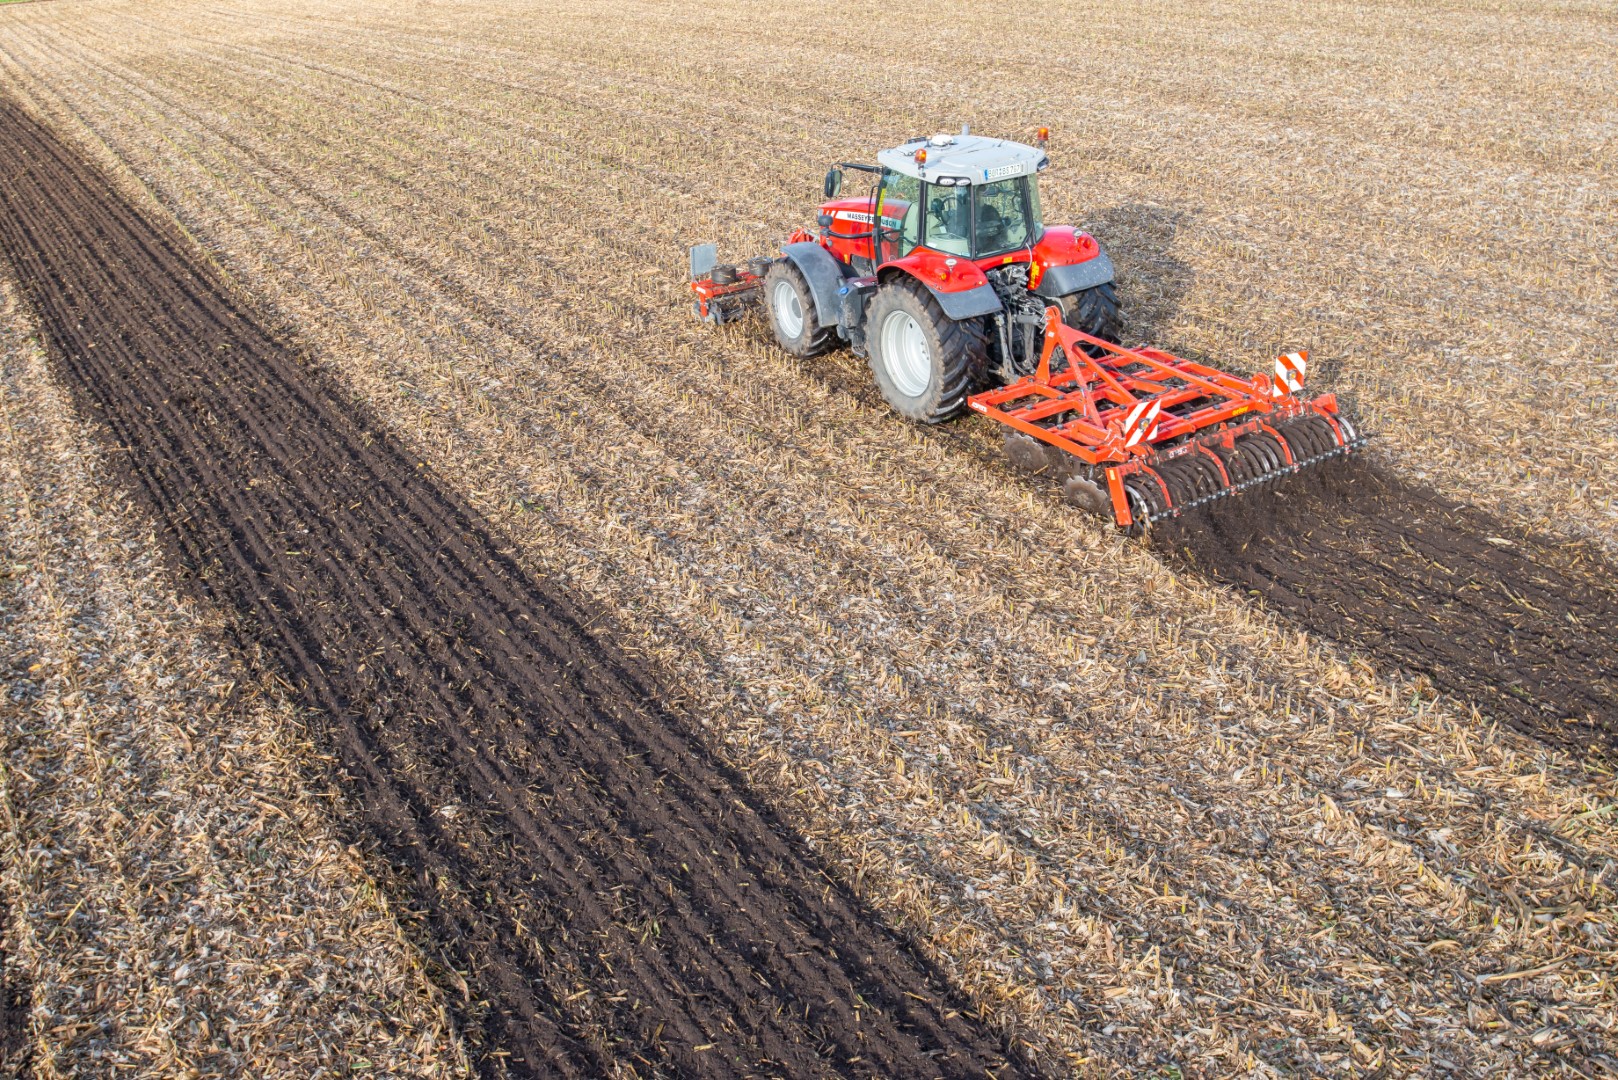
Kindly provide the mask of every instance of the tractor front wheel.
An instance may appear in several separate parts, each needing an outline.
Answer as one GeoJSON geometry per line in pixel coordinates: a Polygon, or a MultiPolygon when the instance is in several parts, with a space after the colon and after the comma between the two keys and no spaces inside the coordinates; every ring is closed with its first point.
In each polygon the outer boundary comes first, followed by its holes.
{"type": "Polygon", "coordinates": [[[867,324],[869,363],[882,395],[895,410],[910,420],[932,424],[943,422],[959,414],[986,364],[987,340],[980,320],[953,321],[947,317],[930,291],[905,279],[884,285],[871,303],[867,324]]]}
{"type": "Polygon", "coordinates": [[[795,357],[807,358],[826,351],[835,340],[835,327],[821,327],[814,300],[803,274],[789,259],[782,258],[774,261],[764,275],[763,292],[766,307],[775,336],[782,348],[795,357]]]}

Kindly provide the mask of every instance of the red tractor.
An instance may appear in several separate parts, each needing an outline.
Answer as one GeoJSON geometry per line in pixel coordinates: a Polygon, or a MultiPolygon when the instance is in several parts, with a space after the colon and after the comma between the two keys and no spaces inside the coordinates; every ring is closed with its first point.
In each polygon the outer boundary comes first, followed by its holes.
{"type": "Polygon", "coordinates": [[[696,315],[715,324],[732,320],[761,297],[778,343],[795,356],[808,357],[845,343],[867,359],[882,396],[898,413],[914,421],[938,424],[970,408],[1008,426],[1007,453],[1017,465],[1058,476],[1070,501],[1136,528],[1357,448],[1364,443],[1331,396],[1300,398],[1306,354],[1293,353],[1276,360],[1276,375],[1242,378],[1153,349],[1120,347],[1121,320],[1111,260],[1092,236],[1073,227],[1044,225],[1036,179],[1049,165],[1044,128],[1033,146],[961,132],[918,138],[878,153],[876,165],[841,163],[827,173],[818,234],[795,229],[777,259],[755,259],[744,267],[718,265],[713,244],[691,249],[696,315]],[[845,169],[870,175],[867,194],[842,197],[845,169]]]}
{"type": "MultiPolygon", "coordinates": [[[[918,139],[877,154],[878,165],[843,163],[827,173],[818,238],[798,232],[762,275],[762,295],[778,342],[791,354],[805,358],[844,343],[868,358],[883,395],[896,411],[913,420],[936,424],[965,410],[968,393],[993,381],[1008,382],[1034,371],[1047,304],[1056,303],[1074,328],[1113,341],[1121,328],[1111,261],[1092,236],[1070,227],[1043,225],[1036,176],[1050,164],[1043,148],[964,134],[918,139]],[[845,169],[870,176],[866,194],[841,198],[845,169]]],[[[724,298],[719,298],[719,322],[728,315],[724,298]]],[[[732,283],[746,285],[747,272],[737,272],[732,283]]]]}

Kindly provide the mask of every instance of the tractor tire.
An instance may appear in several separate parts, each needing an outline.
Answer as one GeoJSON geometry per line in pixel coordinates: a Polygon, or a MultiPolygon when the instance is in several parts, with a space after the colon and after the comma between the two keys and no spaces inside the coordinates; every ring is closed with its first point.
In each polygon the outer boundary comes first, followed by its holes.
{"type": "Polygon", "coordinates": [[[763,295],[771,326],[777,341],[788,353],[798,358],[808,358],[827,351],[836,341],[836,326],[821,327],[813,296],[801,272],[790,260],[783,258],[774,261],[764,275],[763,295]]]}
{"type": "MultiPolygon", "coordinates": [[[[1114,283],[1109,281],[1091,288],[1058,298],[1056,302],[1063,312],[1063,321],[1072,328],[1115,344],[1121,343],[1123,319],[1114,283]]],[[[1098,355],[1103,350],[1090,346],[1091,355],[1098,355]]]]}
{"type": "Polygon", "coordinates": [[[871,304],[867,321],[869,363],[884,399],[901,415],[916,422],[935,424],[949,420],[963,411],[987,364],[988,341],[983,319],[950,320],[929,290],[905,278],[881,286],[871,304]]]}

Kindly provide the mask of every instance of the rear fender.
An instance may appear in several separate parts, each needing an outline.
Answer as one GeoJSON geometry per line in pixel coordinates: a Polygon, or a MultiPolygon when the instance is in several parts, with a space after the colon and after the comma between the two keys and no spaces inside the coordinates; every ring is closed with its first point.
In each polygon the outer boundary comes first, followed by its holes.
{"type": "Polygon", "coordinates": [[[884,283],[896,277],[905,276],[913,279],[927,288],[937,300],[945,314],[952,320],[957,321],[993,314],[1002,310],[1002,304],[983,271],[969,259],[944,255],[924,249],[917,249],[904,257],[885,264],[879,269],[878,279],[884,283]]]}
{"type": "Polygon", "coordinates": [[[834,326],[840,322],[841,304],[839,294],[844,278],[843,264],[836,259],[818,242],[808,241],[786,244],[781,248],[783,256],[791,261],[803,275],[814,299],[818,321],[821,326],[834,326]]]}
{"type": "Polygon", "coordinates": [[[1031,270],[1035,294],[1049,298],[1070,295],[1114,280],[1114,268],[1110,258],[1095,239],[1087,233],[1065,226],[1048,227],[1034,249],[1031,270]]]}

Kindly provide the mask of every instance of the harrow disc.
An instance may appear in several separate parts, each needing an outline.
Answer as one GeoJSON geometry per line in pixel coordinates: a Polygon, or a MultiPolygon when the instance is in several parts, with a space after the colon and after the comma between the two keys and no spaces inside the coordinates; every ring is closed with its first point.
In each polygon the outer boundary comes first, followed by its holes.
{"type": "Polygon", "coordinates": [[[1069,504],[1101,516],[1110,516],[1112,512],[1111,500],[1107,491],[1092,479],[1082,475],[1076,474],[1069,476],[1063,483],[1063,497],[1069,504]]]}
{"type": "Polygon", "coordinates": [[[1243,490],[1255,480],[1257,475],[1249,458],[1243,453],[1232,447],[1225,447],[1216,443],[1210,449],[1220,459],[1230,480],[1231,487],[1235,490],[1243,490]]]}
{"type": "Polygon", "coordinates": [[[1214,461],[1199,451],[1187,455],[1182,459],[1185,463],[1184,469],[1194,477],[1195,489],[1195,500],[1193,505],[1201,505],[1229,493],[1229,487],[1214,461]]]}
{"type": "Polygon", "coordinates": [[[1277,432],[1290,449],[1295,467],[1299,466],[1320,456],[1329,449],[1321,446],[1320,435],[1307,420],[1298,420],[1278,426],[1277,432]]]}
{"type": "Polygon", "coordinates": [[[1247,458],[1251,478],[1248,482],[1249,486],[1265,484],[1289,472],[1290,468],[1287,459],[1287,451],[1278,439],[1267,432],[1258,432],[1235,439],[1235,450],[1247,458]]]}
{"type": "Polygon", "coordinates": [[[1150,468],[1144,468],[1124,478],[1123,485],[1134,522],[1133,531],[1141,531],[1153,521],[1171,516],[1170,504],[1164,489],[1166,485],[1160,476],[1150,468]]]}
{"type": "MultiPolygon", "coordinates": [[[[1296,464],[1301,467],[1346,452],[1349,444],[1339,441],[1337,430],[1323,417],[1311,415],[1287,423],[1280,430],[1292,447],[1296,464]]],[[[1349,436],[1352,429],[1344,423],[1344,435],[1349,436]]]]}
{"type": "Polygon", "coordinates": [[[1015,467],[1021,470],[1033,473],[1037,473],[1047,468],[1049,463],[1045,444],[1022,432],[1012,431],[1005,436],[1003,447],[1006,456],[1015,467]]]}
{"type": "Polygon", "coordinates": [[[1195,501],[1198,495],[1197,478],[1188,467],[1188,463],[1184,457],[1169,461],[1157,466],[1156,471],[1163,479],[1172,501],[1170,509],[1176,512],[1187,505],[1195,501]]]}

